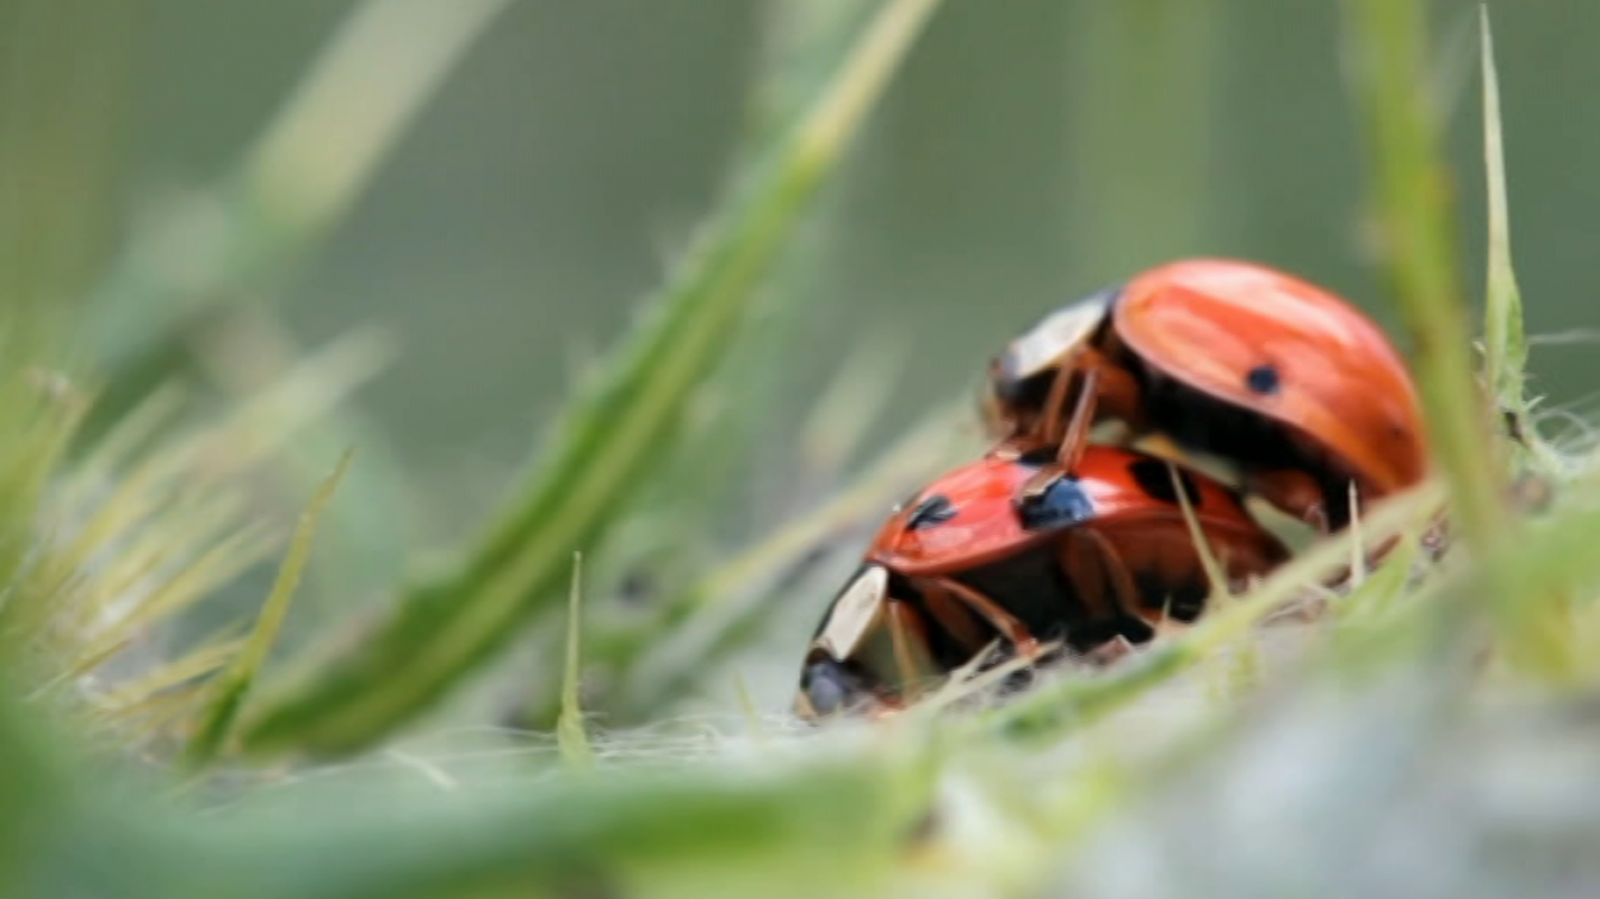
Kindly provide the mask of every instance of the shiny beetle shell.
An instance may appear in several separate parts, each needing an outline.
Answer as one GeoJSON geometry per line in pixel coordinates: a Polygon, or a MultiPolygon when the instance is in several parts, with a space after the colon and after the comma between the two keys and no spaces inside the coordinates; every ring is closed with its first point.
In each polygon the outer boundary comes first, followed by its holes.
{"type": "Polygon", "coordinates": [[[1214,480],[1152,456],[1107,446],[1090,446],[1072,474],[1055,467],[1052,453],[995,453],[946,473],[902,506],[883,525],[854,575],[835,598],[817,629],[802,672],[796,711],[810,719],[856,705],[880,710],[897,708],[930,682],[971,661],[998,637],[1017,655],[1035,656],[1048,641],[1060,640],[1080,652],[1122,637],[1135,644],[1149,639],[1163,620],[1189,621],[1199,615],[1212,588],[1178,500],[1180,486],[1209,545],[1233,586],[1269,571],[1289,556],[1285,546],[1248,516],[1235,493],[1214,480]]]}
{"type": "MultiPolygon", "coordinates": [[[[1427,473],[1427,446],[1416,393],[1403,361],[1381,329],[1357,309],[1327,290],[1266,266],[1226,259],[1189,259],[1160,266],[1044,318],[993,361],[984,410],[998,436],[1064,438],[1063,434],[1045,434],[1051,385],[1077,368],[1100,367],[1094,420],[1119,419],[1140,433],[1163,432],[1184,448],[1233,462],[1265,499],[1293,514],[1338,528],[1349,520],[1346,493],[1352,480],[1365,501],[1416,485],[1427,473]]],[[[1062,446],[1064,460],[1082,448],[1078,446],[1062,446]]]]}

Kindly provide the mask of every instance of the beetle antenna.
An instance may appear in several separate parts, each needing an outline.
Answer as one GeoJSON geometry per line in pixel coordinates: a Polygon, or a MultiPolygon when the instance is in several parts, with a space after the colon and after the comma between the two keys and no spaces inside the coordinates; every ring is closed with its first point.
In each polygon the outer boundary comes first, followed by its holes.
{"type": "Polygon", "coordinates": [[[1128,616],[1143,618],[1140,607],[1138,589],[1130,572],[1121,555],[1104,535],[1092,528],[1083,528],[1082,533],[1094,542],[1100,552],[1110,578],[1118,607],[1128,616]]]}
{"type": "Polygon", "coordinates": [[[1087,528],[1079,528],[1067,533],[1063,547],[1062,564],[1073,585],[1077,599],[1092,617],[1110,618],[1113,610],[1107,606],[1102,595],[1098,592],[1085,589],[1092,564],[1101,564],[1104,548],[1101,539],[1097,539],[1091,544],[1085,542],[1084,537],[1099,538],[1098,534],[1087,528]]]}

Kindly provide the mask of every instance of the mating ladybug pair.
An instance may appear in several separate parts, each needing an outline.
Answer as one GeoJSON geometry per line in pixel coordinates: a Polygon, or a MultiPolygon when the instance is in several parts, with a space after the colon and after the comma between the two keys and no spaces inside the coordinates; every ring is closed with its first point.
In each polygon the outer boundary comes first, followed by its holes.
{"type": "Polygon", "coordinates": [[[1163,620],[1192,621],[1213,590],[1178,496],[1180,491],[1233,588],[1287,560],[1288,549],[1248,514],[1237,491],[1210,477],[1151,455],[1088,440],[1093,426],[1120,422],[1125,443],[1156,434],[1233,472],[1241,489],[1328,534],[1346,526],[1361,506],[1421,482],[1429,461],[1417,398],[1403,361],[1380,329],[1358,310],[1326,290],[1257,263],[1195,258],[1163,265],[1049,315],[1015,340],[989,366],[983,417],[998,442],[982,459],[946,473],[897,510],[878,532],[860,567],[827,610],[804,661],[796,710],[811,718],[852,707],[897,708],[944,675],[970,662],[998,637],[1015,655],[1035,659],[1049,640],[1083,653],[1121,640],[1145,642],[1163,620]]]}

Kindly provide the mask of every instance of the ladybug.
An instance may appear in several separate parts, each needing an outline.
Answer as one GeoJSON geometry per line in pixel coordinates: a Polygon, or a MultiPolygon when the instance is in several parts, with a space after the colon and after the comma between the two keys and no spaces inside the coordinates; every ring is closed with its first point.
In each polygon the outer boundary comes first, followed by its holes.
{"type": "Polygon", "coordinates": [[[945,474],[900,507],[881,528],[857,570],[832,603],[816,631],[803,665],[795,711],[810,720],[862,703],[878,711],[898,708],[924,684],[972,661],[999,636],[1018,657],[1039,658],[1046,642],[1060,639],[1071,651],[1088,652],[1124,637],[1130,644],[1149,641],[1162,621],[1191,622],[1201,614],[1212,588],[1179,501],[1179,484],[1232,588],[1288,559],[1287,547],[1248,516],[1237,494],[1219,482],[1155,456],[1106,445],[1087,446],[1073,472],[1058,467],[1053,448],[1015,453],[1003,448],[945,474]]]}
{"type": "Polygon", "coordinates": [[[1278,270],[1247,261],[1199,258],[1170,262],[1048,315],[991,360],[983,406],[993,436],[1059,447],[1062,462],[1069,470],[1084,451],[1091,426],[1107,419],[1123,422],[1133,436],[1163,434],[1184,451],[1212,456],[1233,466],[1247,491],[1326,533],[1344,528],[1351,520],[1350,485],[1365,502],[1415,486],[1425,475],[1429,456],[1415,387],[1398,352],[1375,323],[1335,294],[1278,270]]]}

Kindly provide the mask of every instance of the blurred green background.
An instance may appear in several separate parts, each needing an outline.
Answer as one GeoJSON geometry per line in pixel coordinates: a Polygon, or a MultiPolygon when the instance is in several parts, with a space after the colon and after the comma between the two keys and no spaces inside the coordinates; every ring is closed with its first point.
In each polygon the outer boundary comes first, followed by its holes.
{"type": "MultiPolygon", "coordinates": [[[[988,0],[383,0],[209,4],[194,0],[0,0],[0,631],[28,718],[0,694],[0,759],[22,790],[0,805],[0,896],[89,894],[88,883],[166,899],[242,888],[257,896],[494,895],[497,882],[610,894],[608,863],[662,894],[703,897],[733,869],[802,892],[905,866],[962,896],[961,876],[1017,885],[1087,849],[1091,872],[1157,873],[1188,856],[1163,849],[1228,821],[1272,837],[1310,808],[1333,827],[1306,847],[1203,854],[1198,870],[1263,883],[1359,882],[1401,852],[1464,896],[1496,892],[1482,869],[1543,870],[1515,847],[1582,846],[1593,794],[1553,750],[1589,758],[1593,734],[1540,725],[1503,690],[1574,701],[1595,684],[1593,445],[1552,482],[1552,509],[1514,537],[1491,502],[1465,515],[1466,549],[1420,583],[1406,558],[1351,587],[1323,657],[1289,653],[1371,694],[1274,689],[1255,710],[1233,705],[1273,663],[1246,627],[1314,574],[1281,578],[1188,639],[1104,679],[1072,678],[950,730],[876,730],[859,748],[777,736],[809,634],[892,500],[979,445],[974,393],[988,356],[1046,311],[1174,256],[1218,253],[1264,260],[1340,290],[1394,326],[1381,252],[1424,242],[1436,209],[1421,209],[1408,242],[1377,234],[1369,209],[1404,228],[1408,180],[1365,172],[1368,151],[1402,174],[1433,173],[1425,127],[1414,160],[1392,118],[1434,99],[1447,130],[1469,292],[1479,294],[1485,241],[1475,1],[1434,2],[1429,23],[1389,0],[988,0]],[[1112,744],[1094,722],[1167,685],[1197,693],[1112,744]],[[1176,786],[1121,838],[1139,851],[1124,865],[1090,831],[1176,786]],[[139,799],[137,782],[224,813],[180,822],[139,799]],[[1479,671],[1489,631],[1489,678],[1469,692],[1437,648],[1468,649],[1479,671]],[[1369,55],[1362,122],[1340,70],[1342,50],[1369,55]],[[132,777],[111,779],[54,769],[78,751],[132,777]],[[623,773],[692,758],[712,764],[653,782],[623,773]],[[397,341],[388,368],[357,338],[369,327],[397,341]],[[1479,728],[1454,712],[1482,699],[1497,709],[1479,728]],[[1408,93],[1422,59],[1434,65],[1426,97],[1408,93]],[[1185,771],[1222,790],[1185,797],[1185,771]],[[729,174],[762,175],[729,202],[729,174]],[[739,784],[739,760],[776,781],[739,784]],[[714,239],[683,252],[715,211],[714,239]],[[1396,662],[1395,679],[1346,678],[1396,662]]],[[[1587,274],[1598,11],[1591,0],[1494,0],[1519,267],[1532,332],[1579,338],[1534,352],[1535,389],[1592,420],[1587,274]]],[[[1181,863],[1169,870],[1180,891],[1201,882],[1181,863]]]]}
{"type": "MultiPolygon", "coordinates": [[[[1359,144],[1339,72],[1337,4],[1270,0],[990,0],[950,4],[933,25],[835,187],[806,247],[806,277],[785,283],[801,302],[782,391],[801,409],[854,343],[877,328],[900,331],[912,350],[880,436],[892,433],[933,402],[970,390],[987,353],[1042,311],[1141,267],[1180,254],[1234,254],[1276,263],[1341,290],[1368,307],[1384,308],[1363,239],[1359,144]]],[[[398,362],[362,395],[363,404],[398,436],[403,460],[421,479],[434,536],[473,520],[491,501],[568,385],[575,358],[612,340],[713,198],[740,130],[763,8],[752,0],[519,0],[451,77],[308,270],[292,281],[284,308],[294,329],[312,345],[362,323],[377,323],[402,341],[398,362]]],[[[1600,136],[1592,89],[1600,80],[1600,10],[1589,0],[1492,3],[1501,63],[1515,237],[1531,332],[1543,334],[1594,325],[1591,258],[1600,235],[1600,185],[1592,171],[1600,136]]],[[[314,0],[245,4],[154,1],[134,90],[127,197],[214,177],[252,140],[351,4],[314,0]]],[[[1436,3],[1441,46],[1440,98],[1451,107],[1451,144],[1472,271],[1481,259],[1481,146],[1473,2],[1436,3]]],[[[1536,348],[1535,387],[1560,402],[1580,397],[1592,347],[1536,348]]]]}
{"type": "MultiPolygon", "coordinates": [[[[766,742],[766,713],[793,695],[796,663],[826,601],[856,562],[866,528],[939,463],[947,436],[978,443],[974,416],[905,436],[907,426],[955,398],[970,406],[986,357],[1040,314],[1143,267],[1184,254],[1233,254],[1281,265],[1350,295],[1392,326],[1394,306],[1376,275],[1385,242],[1363,213],[1372,145],[1340,79],[1340,50],[1383,48],[1384,77],[1371,77],[1367,105],[1407,110],[1408,60],[1431,57],[1432,96],[1446,116],[1470,291],[1483,271],[1482,140],[1475,4],[1434,2],[1431,55],[1412,47],[1410,6],[1272,0],[989,0],[945,3],[832,173],[826,127],[801,129],[753,204],[736,204],[721,251],[675,268],[673,318],[630,329],[750,147],[821,91],[874,93],[840,51],[879,0],[370,0],[206,5],[198,0],[0,0],[0,637],[16,636],[29,705],[52,715],[59,695],[95,725],[70,746],[112,743],[143,778],[179,757],[217,775],[202,789],[276,812],[282,832],[150,821],[121,786],[54,777],[28,726],[0,701],[0,754],[26,790],[0,807],[0,896],[37,874],[50,896],[112,876],[124,893],[165,897],[255,886],[254,896],[445,895],[520,871],[531,882],[644,860],[629,870],[665,895],[709,895],[696,865],[718,875],[774,845],[795,866],[751,869],[783,886],[910,862],[956,895],[964,865],[1011,885],[1087,846],[1092,871],[1139,876],[1187,856],[1165,850],[1230,820],[1267,837],[1310,808],[1333,827],[1304,847],[1205,855],[1197,871],[1298,886],[1324,867],[1343,887],[1395,852],[1446,880],[1445,896],[1494,894],[1477,870],[1544,870],[1515,847],[1577,846],[1592,832],[1580,772],[1550,755],[1594,742],[1576,730],[1541,726],[1522,711],[1462,730],[1461,694],[1434,647],[1478,637],[1473,599],[1510,626],[1493,630],[1511,682],[1484,681],[1496,706],[1522,676],[1561,682],[1562,701],[1594,684],[1593,560],[1596,503],[1577,472],[1557,482],[1558,514],[1531,520],[1513,564],[1473,556],[1422,585],[1398,564],[1365,581],[1325,660],[1357,700],[1273,690],[1258,720],[1203,752],[1158,738],[1187,714],[1106,748],[1085,726],[1159,684],[1240,698],[1261,673],[1239,611],[1126,678],[1063,680],[1015,717],[1004,709],[926,741],[921,730],[845,756],[844,779],[789,766],[827,743],[766,742]],[[88,433],[56,457],[82,396],[35,362],[111,380],[97,409],[125,441],[88,433]],[[343,408],[343,387],[361,382],[360,352],[327,360],[324,349],[371,325],[398,341],[394,362],[343,408]],[[63,358],[25,302],[87,295],[80,358],[63,358]],[[580,770],[711,754],[705,780],[612,778],[580,770]],[[1179,785],[1126,832],[1135,863],[1118,865],[1089,827],[1179,785]],[[719,355],[692,338],[682,351],[599,355],[620,337],[741,335],[719,355]],[[907,851],[932,833],[936,850],[946,808],[978,808],[949,864],[907,851]],[[411,806],[403,814],[340,787],[483,814],[474,827],[411,806]],[[346,767],[265,764],[275,756],[373,751],[346,767]],[[168,421],[156,383],[189,378],[194,403],[168,421]],[[475,19],[506,8],[457,65],[441,66],[475,19]],[[307,82],[345,101],[331,117],[290,99],[307,82]],[[584,369],[604,368],[613,389],[567,400],[584,369]],[[738,756],[780,775],[778,786],[738,785],[738,756]],[[1393,682],[1342,677],[1383,659],[1409,666],[1393,682]],[[365,36],[332,74],[317,67],[341,34],[365,36]],[[1216,799],[1186,793],[1172,775],[1194,768],[1216,799]],[[353,443],[356,464],[330,495],[332,464],[353,443]],[[582,550],[582,588],[565,604],[573,550],[582,550]],[[921,794],[946,782],[967,797],[947,806],[921,794]],[[827,175],[821,209],[810,209],[808,175],[827,175]],[[741,313],[751,279],[763,300],[748,322],[741,313]],[[544,761],[571,766],[572,778],[543,778],[544,761]],[[566,441],[541,442],[561,410],[566,441]],[[766,247],[789,253],[767,278],[766,247]]],[[[1591,0],[1494,0],[1514,224],[1531,331],[1581,339],[1535,349],[1535,389],[1590,417],[1588,99],[1600,13],[1591,0]]],[[[1200,880],[1183,863],[1169,870],[1190,893],[1200,880]]]]}

